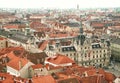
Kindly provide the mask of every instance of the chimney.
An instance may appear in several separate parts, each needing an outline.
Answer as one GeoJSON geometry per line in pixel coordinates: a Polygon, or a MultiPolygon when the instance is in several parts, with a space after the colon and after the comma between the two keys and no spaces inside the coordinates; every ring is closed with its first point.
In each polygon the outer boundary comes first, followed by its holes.
{"type": "Polygon", "coordinates": [[[23,68],[22,67],[22,62],[20,58],[19,63],[19,69],[23,68]]]}
{"type": "Polygon", "coordinates": [[[50,69],[49,64],[46,64],[47,71],[48,70],[50,69]]]}

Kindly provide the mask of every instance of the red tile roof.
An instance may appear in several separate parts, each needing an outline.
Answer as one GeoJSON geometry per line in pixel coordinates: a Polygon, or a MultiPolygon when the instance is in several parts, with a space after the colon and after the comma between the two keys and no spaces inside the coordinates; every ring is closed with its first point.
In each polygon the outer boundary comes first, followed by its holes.
{"type": "Polygon", "coordinates": [[[63,33],[53,34],[53,33],[49,35],[49,37],[54,38],[59,38],[66,37],[70,36],[70,35],[66,33],[62,34],[63,33]]]}
{"type": "Polygon", "coordinates": [[[94,27],[104,27],[104,23],[91,23],[91,26],[94,27]]]}
{"type": "Polygon", "coordinates": [[[48,41],[44,40],[46,41],[41,42],[43,43],[39,46],[39,49],[43,51],[46,47],[48,43],[48,41]]]}
{"type": "Polygon", "coordinates": [[[55,58],[51,58],[46,61],[56,64],[64,64],[71,63],[75,63],[73,60],[64,55],[58,54],[57,53],[55,58]]]}
{"type": "Polygon", "coordinates": [[[7,57],[11,60],[17,58],[17,55],[16,57],[13,51],[11,52],[4,55],[5,56],[9,56],[7,57]]]}
{"type": "Polygon", "coordinates": [[[7,73],[0,73],[0,77],[5,77],[5,79],[3,80],[0,79],[0,83],[14,83],[13,78],[13,76],[7,73]]]}
{"type": "Polygon", "coordinates": [[[4,48],[0,50],[0,55],[2,55],[12,52],[10,51],[20,50],[24,50],[24,48],[22,47],[7,47],[9,48],[4,48]]]}
{"type": "Polygon", "coordinates": [[[37,28],[47,28],[48,26],[38,21],[34,21],[30,23],[30,27],[34,29],[37,28]]]}
{"type": "Polygon", "coordinates": [[[0,40],[6,40],[6,38],[0,37],[0,40]]]}
{"type": "Polygon", "coordinates": [[[105,71],[102,69],[93,69],[86,71],[86,72],[88,76],[92,76],[98,74],[103,74],[101,75],[105,76],[105,71]]]}
{"type": "Polygon", "coordinates": [[[23,67],[28,63],[28,60],[24,58],[21,58],[17,57],[13,59],[7,63],[7,66],[9,66],[17,70],[19,70],[23,67]]]}
{"type": "Polygon", "coordinates": [[[32,78],[33,82],[34,83],[56,83],[56,82],[52,76],[50,75],[48,75],[46,76],[34,77],[32,78]]]}
{"type": "Polygon", "coordinates": [[[116,78],[114,74],[113,76],[113,74],[109,72],[105,72],[105,79],[109,82],[113,82],[115,79],[116,78]]]}
{"type": "Polygon", "coordinates": [[[7,25],[2,28],[14,29],[18,29],[18,25],[7,25]]]}
{"type": "Polygon", "coordinates": [[[42,68],[44,66],[42,64],[38,64],[36,65],[35,65],[30,66],[34,69],[42,68]]]}
{"type": "Polygon", "coordinates": [[[82,77],[80,80],[81,83],[98,83],[97,80],[97,76],[90,76],[88,77],[82,77]]]}

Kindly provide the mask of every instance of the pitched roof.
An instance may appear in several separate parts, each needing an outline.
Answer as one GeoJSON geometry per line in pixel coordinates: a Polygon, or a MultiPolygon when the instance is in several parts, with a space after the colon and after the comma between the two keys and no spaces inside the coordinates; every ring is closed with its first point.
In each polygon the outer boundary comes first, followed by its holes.
{"type": "Polygon", "coordinates": [[[68,79],[63,79],[58,81],[57,83],[80,83],[78,79],[76,78],[66,78],[68,79]]]}
{"type": "Polygon", "coordinates": [[[105,71],[102,69],[93,69],[86,71],[86,72],[88,76],[92,76],[98,74],[103,74],[101,75],[105,76],[105,71]]]}
{"type": "Polygon", "coordinates": [[[48,43],[48,41],[43,41],[39,47],[39,49],[43,51],[46,47],[48,43]]]}
{"type": "Polygon", "coordinates": [[[5,40],[7,38],[0,37],[0,40],[5,40]]]}
{"type": "Polygon", "coordinates": [[[46,75],[48,76],[35,77],[32,78],[33,82],[34,83],[56,83],[56,82],[52,76],[50,75],[46,75]]]}
{"type": "Polygon", "coordinates": [[[11,60],[17,58],[17,55],[16,57],[13,51],[4,55],[9,56],[7,57],[11,60]]]}
{"type": "Polygon", "coordinates": [[[4,26],[4,28],[13,29],[18,29],[18,25],[8,25],[4,26]]]}
{"type": "Polygon", "coordinates": [[[7,73],[0,73],[0,77],[5,79],[3,80],[0,79],[0,83],[14,83],[13,78],[13,76],[7,73]]]}
{"type": "Polygon", "coordinates": [[[75,63],[73,60],[64,55],[58,54],[57,53],[55,58],[51,58],[46,61],[56,64],[64,64],[71,63],[75,63]]]}
{"type": "Polygon", "coordinates": [[[42,68],[44,66],[42,64],[38,64],[36,65],[35,65],[30,66],[34,69],[42,68]]]}
{"type": "Polygon", "coordinates": [[[75,53],[76,50],[74,46],[62,46],[62,52],[73,52],[74,51],[75,53]]]}
{"type": "Polygon", "coordinates": [[[70,35],[71,34],[65,33],[58,33],[56,34],[52,33],[48,36],[51,38],[60,38],[69,37],[70,35]]]}
{"type": "Polygon", "coordinates": [[[47,26],[47,25],[40,23],[42,22],[36,21],[34,21],[30,23],[30,27],[33,28],[46,28],[47,26]]]}
{"type": "Polygon", "coordinates": [[[22,58],[17,57],[13,59],[7,63],[7,66],[9,66],[13,68],[14,69],[19,70],[23,67],[28,63],[28,60],[24,58],[22,58]]]}
{"type": "Polygon", "coordinates": [[[116,78],[114,74],[113,76],[113,74],[109,72],[105,72],[105,79],[110,82],[113,82],[115,79],[116,78]]]}
{"type": "MultiPolygon", "coordinates": [[[[38,64],[37,59],[39,59],[40,60],[44,58],[44,60],[47,56],[48,55],[44,52],[39,52],[41,53],[31,53],[27,55],[27,57],[32,63],[37,64],[38,64]]],[[[43,61],[42,63],[40,62],[42,64],[45,62],[43,61]]]]}
{"type": "Polygon", "coordinates": [[[10,51],[20,50],[24,50],[24,48],[20,47],[7,47],[9,48],[4,48],[0,50],[0,55],[2,55],[12,52],[10,51]]]}

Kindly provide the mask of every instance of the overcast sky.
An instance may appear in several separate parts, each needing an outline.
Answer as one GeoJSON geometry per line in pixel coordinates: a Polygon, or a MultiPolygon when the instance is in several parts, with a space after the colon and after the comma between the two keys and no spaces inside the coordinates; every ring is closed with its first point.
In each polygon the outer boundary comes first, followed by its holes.
{"type": "Polygon", "coordinates": [[[120,5],[120,0],[0,0],[0,8],[4,8],[2,7],[9,8],[76,8],[77,6],[77,4],[79,4],[79,8],[89,8],[104,7],[119,7],[120,5]]]}

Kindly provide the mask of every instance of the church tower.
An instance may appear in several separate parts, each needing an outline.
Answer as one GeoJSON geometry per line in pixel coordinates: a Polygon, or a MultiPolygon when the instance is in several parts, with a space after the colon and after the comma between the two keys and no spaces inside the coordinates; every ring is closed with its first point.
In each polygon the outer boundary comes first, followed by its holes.
{"type": "Polygon", "coordinates": [[[77,4],[77,10],[79,10],[79,4],[77,4]]]}
{"type": "Polygon", "coordinates": [[[30,28],[29,23],[26,23],[25,31],[25,35],[29,35],[30,31],[30,28]]]}
{"type": "Polygon", "coordinates": [[[85,40],[85,35],[83,35],[83,28],[81,20],[79,24],[80,25],[79,28],[79,32],[78,39],[79,45],[83,45],[85,40]]]}

